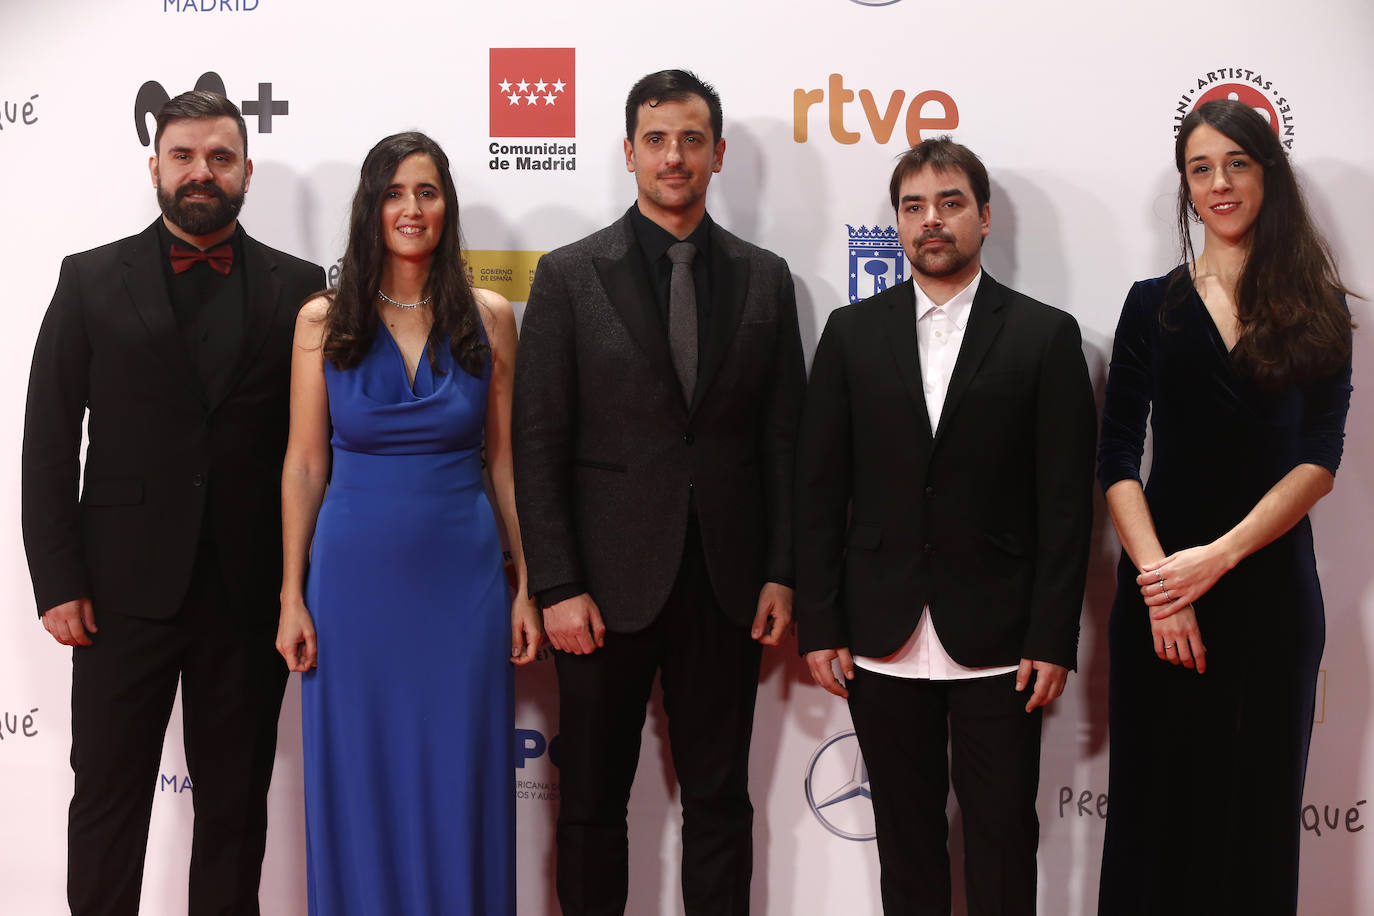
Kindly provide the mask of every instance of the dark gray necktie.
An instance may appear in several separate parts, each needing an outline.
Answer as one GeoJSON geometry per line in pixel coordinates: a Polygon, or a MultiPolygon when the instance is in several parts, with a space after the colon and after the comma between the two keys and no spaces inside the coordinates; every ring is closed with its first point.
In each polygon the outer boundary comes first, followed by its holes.
{"type": "Polygon", "coordinates": [[[692,262],[697,252],[696,245],[686,241],[675,243],[668,248],[667,254],[672,264],[670,284],[668,318],[670,351],[673,364],[687,402],[691,403],[696,383],[698,363],[698,327],[696,298],[692,262]]]}

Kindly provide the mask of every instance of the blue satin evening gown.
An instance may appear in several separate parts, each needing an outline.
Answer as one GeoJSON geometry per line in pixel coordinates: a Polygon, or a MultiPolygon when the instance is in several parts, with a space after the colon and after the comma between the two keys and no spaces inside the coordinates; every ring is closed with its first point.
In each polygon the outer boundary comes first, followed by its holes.
{"type": "Polygon", "coordinates": [[[382,321],[373,345],[358,367],[341,371],[325,363],[332,432],[332,477],[316,526],[305,596],[318,632],[318,667],[302,678],[309,905],[311,915],[497,916],[514,913],[513,697],[507,588],[497,527],[483,487],[481,454],[490,362],[479,379],[455,364],[447,347],[439,347],[438,372],[422,357],[413,386],[407,383],[404,358],[382,321]]]}

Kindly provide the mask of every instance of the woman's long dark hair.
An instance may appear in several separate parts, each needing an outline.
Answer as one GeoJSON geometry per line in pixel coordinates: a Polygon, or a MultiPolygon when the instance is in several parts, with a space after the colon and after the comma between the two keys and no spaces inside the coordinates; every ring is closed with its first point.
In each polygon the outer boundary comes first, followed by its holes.
{"type": "MultiPolygon", "coordinates": [[[[1251,243],[1235,294],[1240,334],[1232,354],[1233,364],[1263,389],[1276,390],[1288,384],[1303,384],[1338,370],[1350,355],[1353,323],[1340,295],[1349,291],[1341,284],[1329,247],[1315,227],[1285,151],[1270,124],[1250,106],[1235,100],[1214,100],[1198,106],[1182,120],[1176,141],[1175,158],[1180,177],[1178,197],[1178,224],[1183,264],[1196,260],[1188,228],[1193,211],[1184,154],[1189,136],[1200,125],[1207,124],[1232,141],[1263,169],[1263,199],[1251,232],[1251,243]]],[[[1162,318],[1190,292],[1192,285],[1188,270],[1180,270],[1170,288],[1162,318]]]]}
{"type": "Polygon", "coordinates": [[[329,294],[324,354],[337,369],[349,369],[359,364],[374,342],[377,331],[377,297],[387,251],[382,239],[381,212],[384,195],[402,161],[413,154],[424,154],[432,160],[441,179],[445,208],[443,229],[422,294],[432,298],[430,306],[434,318],[426,351],[431,365],[436,367],[436,347],[445,339],[457,363],[471,375],[481,377],[488,348],[480,329],[481,318],[472,288],[462,264],[458,201],[446,154],[433,140],[420,132],[405,132],[383,138],[370,150],[361,167],[359,184],[352,203],[348,240],[337,288],[329,294]]]}

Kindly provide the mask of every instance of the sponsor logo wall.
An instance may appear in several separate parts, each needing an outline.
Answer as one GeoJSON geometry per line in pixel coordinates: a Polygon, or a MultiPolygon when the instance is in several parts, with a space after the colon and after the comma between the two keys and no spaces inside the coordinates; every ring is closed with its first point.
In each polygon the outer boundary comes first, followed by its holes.
{"type": "MultiPolygon", "coordinates": [[[[1259,26],[1228,34],[1223,62],[1211,37],[1177,27],[1199,15],[1185,0],[1127,10],[1076,0],[1050,11],[1007,0],[968,5],[876,0],[801,0],[785,8],[705,0],[666,23],[652,5],[534,0],[460,7],[428,0],[400,10],[359,0],[132,0],[92,6],[74,21],[61,6],[21,5],[0,28],[0,276],[5,277],[8,327],[0,343],[0,427],[11,445],[0,456],[0,737],[0,805],[14,829],[0,831],[1,910],[41,916],[64,912],[66,806],[69,800],[69,654],[37,625],[19,533],[19,440],[32,344],[63,256],[137,232],[158,214],[145,170],[157,104],[196,84],[222,89],[244,108],[255,171],[242,221],[257,238],[337,270],[360,160],[380,136],[414,127],[431,133],[450,154],[460,195],[466,264],[475,282],[510,297],[520,315],[539,255],[610,223],[634,198],[622,151],[624,93],[649,69],[690,66],[718,86],[724,103],[726,158],[707,200],[721,225],[786,257],[794,273],[808,357],[830,310],[909,280],[886,191],[893,160],[910,142],[948,131],[982,155],[992,178],[992,229],[983,256],[991,275],[1077,316],[1091,372],[1100,390],[1121,303],[1132,280],[1162,274],[1175,265],[1173,135],[1181,118],[1202,99],[1233,96],[1262,111],[1290,153],[1352,289],[1373,296],[1374,120],[1351,116],[1350,88],[1374,85],[1374,7],[1324,1],[1299,18],[1280,0],[1257,0],[1246,12],[1259,26]]],[[[1337,491],[1313,512],[1328,631],[1304,808],[1301,912],[1349,916],[1374,912],[1370,798],[1374,796],[1374,576],[1367,554],[1374,535],[1374,366],[1366,350],[1374,308],[1350,299],[1357,322],[1355,393],[1337,491]]],[[[765,656],[754,734],[751,785],[756,812],[753,912],[781,916],[804,912],[880,913],[876,853],[865,771],[844,703],[812,685],[792,646],[765,656]]],[[[1106,626],[1118,549],[1100,500],[1078,670],[1046,719],[1041,777],[1041,913],[1092,915],[1107,798],[1106,626]]],[[[547,651],[516,675],[514,792],[520,836],[518,882],[521,916],[553,915],[553,823],[559,801],[557,679],[547,651]]],[[[650,707],[633,801],[629,913],[679,914],[676,790],[661,704],[650,707]]],[[[262,898],[265,916],[306,911],[299,695],[293,679],[282,714],[262,898]]],[[[156,789],[142,912],[184,914],[193,790],[183,755],[179,708],[174,709],[156,789]]],[[[1210,830],[1206,799],[1197,799],[1194,830],[1210,830]]],[[[1256,665],[1284,663],[1278,645],[1256,665]]]]}

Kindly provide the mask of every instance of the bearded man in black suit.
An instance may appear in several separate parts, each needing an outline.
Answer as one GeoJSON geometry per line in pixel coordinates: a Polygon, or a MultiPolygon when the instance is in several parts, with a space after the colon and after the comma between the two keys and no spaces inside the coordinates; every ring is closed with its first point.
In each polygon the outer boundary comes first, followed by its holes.
{"type": "Polygon", "coordinates": [[[776,646],[790,626],[793,575],[791,525],[794,436],[805,378],[792,279],[784,260],[725,231],[707,216],[705,193],[725,154],[719,95],[692,74],[670,69],[640,79],[627,97],[625,156],[638,188],[636,203],[613,225],[541,258],[524,316],[513,412],[516,494],[532,592],[540,603],[558,671],[561,713],[557,888],[564,914],[623,913],[628,887],[626,811],[651,684],[660,672],[683,808],[683,894],[688,914],[748,914],[752,819],[747,768],[762,644],[776,646]]]}
{"type": "Polygon", "coordinates": [[[1070,315],[1000,285],[981,268],[981,247],[992,226],[988,172],[972,151],[941,136],[912,147],[898,162],[888,187],[913,279],[831,314],[819,343],[805,400],[797,471],[798,621],[800,646],[817,683],[848,701],[869,781],[876,823],[884,912],[890,916],[949,914],[951,894],[945,811],[951,776],[963,816],[968,903],[971,916],[1030,916],[1035,912],[1041,710],[1061,694],[1075,659],[1091,532],[1096,410],[1076,322],[1070,315]]]}
{"type": "Polygon", "coordinates": [[[171,100],[160,111],[149,170],[164,216],[137,235],[65,259],[34,350],[25,420],[22,487],[24,539],[41,622],[57,642],[72,647],[72,763],[76,783],[69,814],[68,898],[74,915],[138,912],[147,833],[166,726],[180,682],[187,763],[195,809],[189,888],[190,913],[256,914],[277,723],[287,672],[274,646],[281,569],[280,476],[287,433],[290,354],[296,309],[325,280],[321,269],[249,238],[236,221],[252,176],[244,122],[234,103],[212,92],[192,91],[171,100]],[[78,493],[83,418],[89,422],[84,484],[78,493]]]}

